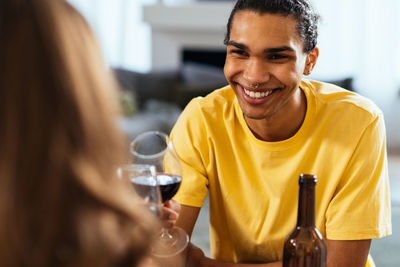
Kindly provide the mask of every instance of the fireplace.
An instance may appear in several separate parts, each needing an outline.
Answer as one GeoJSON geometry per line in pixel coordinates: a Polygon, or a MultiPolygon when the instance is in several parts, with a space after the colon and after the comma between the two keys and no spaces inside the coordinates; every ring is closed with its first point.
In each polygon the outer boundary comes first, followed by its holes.
{"type": "Polygon", "coordinates": [[[221,50],[222,49],[209,50],[211,49],[199,49],[183,48],[181,51],[181,60],[183,64],[191,62],[192,63],[202,64],[221,68],[221,70],[224,66],[226,56],[226,52],[225,49],[221,50]]]}
{"type": "Polygon", "coordinates": [[[170,5],[159,3],[152,5],[143,6],[143,20],[150,25],[151,31],[151,70],[162,70],[179,69],[184,61],[195,61],[222,67],[224,63],[225,53],[225,48],[223,44],[224,35],[226,30],[226,23],[234,3],[232,2],[193,2],[170,5]],[[201,62],[207,58],[211,60],[208,62],[201,62]]]}

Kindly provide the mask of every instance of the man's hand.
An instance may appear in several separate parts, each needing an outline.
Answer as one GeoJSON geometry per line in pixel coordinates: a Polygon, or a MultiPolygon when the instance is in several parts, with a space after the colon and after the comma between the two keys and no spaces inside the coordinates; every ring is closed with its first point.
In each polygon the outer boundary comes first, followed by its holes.
{"type": "Polygon", "coordinates": [[[205,259],[205,255],[203,251],[202,250],[191,243],[190,243],[188,248],[187,251],[187,258],[186,267],[198,267],[202,266],[201,262],[205,259]]]}
{"type": "Polygon", "coordinates": [[[282,263],[280,262],[269,263],[261,264],[253,264],[239,263],[235,263],[223,262],[207,258],[202,250],[191,243],[190,243],[188,248],[187,250],[187,254],[186,267],[204,267],[202,266],[209,267],[257,267],[255,266],[262,267],[282,267],[282,263]]]}
{"type": "Polygon", "coordinates": [[[163,227],[166,228],[172,228],[176,223],[179,217],[179,214],[181,210],[181,205],[177,202],[174,200],[170,200],[166,202],[165,202],[161,210],[161,222],[163,227]]]}

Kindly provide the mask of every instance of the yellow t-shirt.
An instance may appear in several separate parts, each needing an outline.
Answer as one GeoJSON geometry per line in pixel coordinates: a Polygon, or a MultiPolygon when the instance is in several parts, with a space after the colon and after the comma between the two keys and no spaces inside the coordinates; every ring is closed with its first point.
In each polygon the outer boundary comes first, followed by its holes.
{"type": "Polygon", "coordinates": [[[307,110],[304,122],[298,132],[291,138],[278,142],[267,142],[257,139],[248,127],[233,91],[229,86],[215,91],[206,97],[193,99],[185,109],[171,133],[172,140],[183,165],[182,185],[175,199],[182,204],[197,207],[201,207],[208,191],[210,196],[210,238],[212,257],[223,261],[252,263],[277,261],[282,259],[284,239],[297,223],[298,177],[302,172],[319,176],[316,191],[316,225],[324,237],[333,240],[352,240],[377,238],[391,234],[391,222],[384,121],[381,111],[370,101],[363,97],[330,84],[304,80],[300,86],[307,98],[307,110]]]}

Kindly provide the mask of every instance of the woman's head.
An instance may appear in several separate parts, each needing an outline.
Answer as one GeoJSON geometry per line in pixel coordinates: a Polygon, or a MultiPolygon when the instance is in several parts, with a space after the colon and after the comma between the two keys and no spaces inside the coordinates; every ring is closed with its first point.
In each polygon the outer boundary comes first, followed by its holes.
{"type": "MultiPolygon", "coordinates": [[[[95,39],[85,20],[66,1],[45,1],[16,0],[3,4],[1,18],[3,27],[2,33],[2,64],[1,79],[4,96],[1,101],[6,102],[2,106],[8,119],[7,123],[14,124],[18,122],[27,131],[18,140],[31,138],[49,140],[43,136],[59,130],[69,137],[70,145],[74,144],[76,151],[82,150],[96,142],[95,150],[106,149],[114,144],[103,144],[104,148],[98,147],[95,137],[104,139],[104,135],[110,135],[109,129],[115,129],[111,125],[115,123],[116,107],[113,96],[115,86],[106,71],[95,39]],[[102,129],[106,124],[110,124],[106,129],[102,129]]],[[[24,148],[28,153],[35,144],[31,142],[24,148]]],[[[43,147],[34,147],[35,153],[43,147]]]]}
{"type": "MultiPolygon", "coordinates": [[[[53,261],[70,259],[69,254],[76,254],[80,260],[85,249],[95,253],[102,249],[95,246],[90,250],[87,245],[99,244],[108,238],[112,244],[113,233],[108,237],[103,236],[106,227],[118,236],[123,231],[127,237],[125,247],[113,247],[109,252],[111,258],[128,247],[138,251],[147,248],[151,223],[151,219],[131,205],[131,198],[114,178],[115,166],[124,161],[124,139],[116,125],[117,105],[114,82],[104,65],[97,43],[89,26],[80,14],[64,0],[13,0],[0,2],[0,116],[0,218],[0,262],[13,261],[16,254],[37,255],[29,259],[31,266],[45,266],[53,261]],[[129,237],[137,238],[137,247],[132,244],[129,237]]],[[[24,265],[24,256],[20,255],[19,264],[24,265]]],[[[91,257],[85,256],[88,263],[91,257]]],[[[106,259],[108,254],[102,253],[106,259]]]]}

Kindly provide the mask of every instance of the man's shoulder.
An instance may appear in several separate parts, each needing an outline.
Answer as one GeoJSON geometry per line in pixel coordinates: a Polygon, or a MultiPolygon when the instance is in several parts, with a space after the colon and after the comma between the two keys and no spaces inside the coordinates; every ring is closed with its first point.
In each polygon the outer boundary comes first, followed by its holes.
{"type": "Polygon", "coordinates": [[[208,103],[214,103],[215,101],[223,103],[223,104],[232,102],[235,97],[235,95],[232,89],[229,85],[228,85],[221,88],[215,90],[206,96],[204,97],[198,97],[197,99],[204,105],[208,103]]]}
{"type": "Polygon", "coordinates": [[[221,132],[226,131],[235,119],[235,95],[230,87],[227,86],[216,90],[204,97],[197,97],[192,99],[181,114],[172,130],[172,134],[176,140],[179,139],[185,139],[188,134],[192,140],[203,140],[205,136],[220,136],[221,132]]]}
{"type": "Polygon", "coordinates": [[[300,87],[304,90],[308,90],[310,94],[314,96],[318,106],[318,104],[341,110],[346,110],[354,112],[363,113],[367,114],[373,118],[377,117],[382,115],[382,112],[373,101],[355,92],[347,90],[343,88],[336,85],[324,82],[312,80],[302,80],[300,87]]]}
{"type": "Polygon", "coordinates": [[[190,110],[197,109],[205,112],[209,111],[214,112],[220,111],[233,108],[234,105],[235,95],[233,91],[229,85],[218,89],[217,89],[212,92],[204,97],[197,97],[193,99],[189,103],[185,109],[185,110],[189,109],[190,110]]]}

